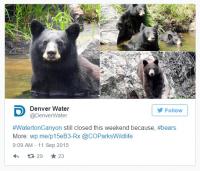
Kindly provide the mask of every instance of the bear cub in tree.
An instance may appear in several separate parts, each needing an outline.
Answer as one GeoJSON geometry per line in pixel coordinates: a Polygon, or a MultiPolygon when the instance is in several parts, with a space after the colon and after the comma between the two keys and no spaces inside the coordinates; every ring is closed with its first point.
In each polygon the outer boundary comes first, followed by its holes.
{"type": "Polygon", "coordinates": [[[133,35],[131,39],[127,42],[122,43],[120,46],[123,50],[132,51],[157,51],[159,50],[158,39],[158,33],[157,31],[158,27],[157,25],[153,27],[148,27],[146,26],[142,23],[140,27],[140,32],[135,35],[133,35]]]}
{"type": "Polygon", "coordinates": [[[129,5],[122,5],[126,10],[121,16],[116,26],[119,31],[118,37],[117,40],[117,44],[119,44],[130,39],[132,36],[133,35],[139,32],[141,23],[144,23],[145,19],[146,9],[146,5],[144,4],[133,4],[129,5]]]}
{"type": "Polygon", "coordinates": [[[164,86],[164,80],[162,71],[158,64],[159,63],[158,59],[143,59],[145,60],[141,60],[138,66],[138,75],[141,80],[147,98],[161,98],[164,86]]]}
{"type": "Polygon", "coordinates": [[[33,98],[77,98],[98,97],[99,93],[99,67],[91,63],[85,59],[78,57],[77,52],[76,43],[80,30],[79,24],[73,24],[64,31],[56,30],[49,30],[44,27],[39,21],[33,20],[31,24],[31,28],[32,40],[30,49],[33,75],[32,74],[32,80],[31,93],[33,98]]]}

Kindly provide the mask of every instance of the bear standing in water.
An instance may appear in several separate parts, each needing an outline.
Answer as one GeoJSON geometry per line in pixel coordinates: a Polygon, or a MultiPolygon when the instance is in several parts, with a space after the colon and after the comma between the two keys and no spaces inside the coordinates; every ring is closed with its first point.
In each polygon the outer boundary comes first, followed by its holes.
{"type": "Polygon", "coordinates": [[[164,80],[162,71],[158,64],[158,59],[143,59],[145,60],[141,60],[138,66],[138,75],[141,81],[144,88],[145,93],[147,98],[161,98],[162,96],[164,85],[164,80]]]}
{"type": "Polygon", "coordinates": [[[31,24],[31,28],[32,40],[30,49],[33,75],[32,74],[32,80],[31,93],[34,98],[77,98],[98,97],[99,93],[99,67],[92,64],[86,59],[78,58],[76,46],[76,40],[80,32],[80,28],[78,24],[73,24],[64,31],[56,30],[50,30],[46,29],[39,21],[33,20],[31,24]]]}
{"type": "Polygon", "coordinates": [[[120,46],[123,50],[132,51],[157,51],[159,50],[158,39],[158,35],[157,31],[158,27],[157,25],[153,27],[148,27],[146,26],[142,23],[140,27],[140,32],[135,35],[133,35],[131,39],[127,42],[120,44],[120,46]]]}
{"type": "Polygon", "coordinates": [[[119,20],[117,24],[117,28],[119,31],[118,37],[117,40],[117,44],[119,44],[130,39],[132,36],[133,35],[139,32],[141,23],[144,23],[145,19],[146,9],[146,5],[144,4],[133,4],[129,5],[125,5],[123,6],[127,9],[126,10],[122,15],[119,20]]]}

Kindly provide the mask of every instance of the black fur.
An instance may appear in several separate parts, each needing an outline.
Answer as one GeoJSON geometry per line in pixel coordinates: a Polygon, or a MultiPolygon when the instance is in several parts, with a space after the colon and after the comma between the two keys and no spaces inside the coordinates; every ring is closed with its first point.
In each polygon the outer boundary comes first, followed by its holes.
{"type": "Polygon", "coordinates": [[[118,37],[117,40],[117,44],[119,44],[130,39],[132,36],[133,35],[139,32],[141,23],[144,23],[145,19],[146,7],[146,5],[142,4],[132,4],[130,5],[125,5],[126,10],[121,16],[117,24],[117,28],[119,31],[118,37]],[[140,10],[142,10],[144,11],[144,15],[140,16],[139,14],[140,10]]]}
{"type": "Polygon", "coordinates": [[[87,73],[87,69],[79,64],[78,59],[76,44],[76,40],[79,34],[80,30],[78,24],[74,24],[69,27],[64,31],[52,31],[44,28],[44,26],[38,21],[34,20],[31,24],[32,41],[30,49],[31,54],[32,68],[33,71],[31,91],[34,98],[77,98],[82,98],[91,97],[93,94],[96,98],[98,95],[98,81],[93,78],[92,76],[87,73]],[[45,61],[42,56],[45,50],[45,46],[43,44],[44,41],[52,41],[57,43],[62,40],[63,44],[57,46],[61,57],[58,61],[45,61]]]}
{"type": "Polygon", "coordinates": [[[158,39],[157,26],[151,27],[147,27],[141,23],[140,32],[135,35],[133,35],[131,39],[127,42],[123,43],[120,45],[123,50],[132,51],[157,51],[159,50],[158,39]],[[152,41],[148,40],[149,37],[152,37],[152,41]]]}
{"type": "Polygon", "coordinates": [[[167,44],[174,45],[181,45],[182,43],[180,35],[176,32],[168,31],[164,33],[159,36],[159,39],[162,41],[166,42],[167,44]]]}

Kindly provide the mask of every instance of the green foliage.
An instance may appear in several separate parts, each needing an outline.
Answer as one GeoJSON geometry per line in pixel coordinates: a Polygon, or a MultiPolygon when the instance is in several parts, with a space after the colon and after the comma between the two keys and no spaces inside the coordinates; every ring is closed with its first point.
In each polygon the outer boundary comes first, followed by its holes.
{"type": "MultiPolygon", "coordinates": [[[[5,8],[6,22],[5,27],[6,37],[8,37],[15,40],[19,40],[20,41],[21,39],[26,40],[30,39],[31,36],[30,31],[30,22],[34,19],[36,19],[45,24],[47,28],[51,29],[55,29],[53,28],[64,30],[72,21],[72,19],[70,15],[70,10],[68,6],[69,5],[53,5],[33,4],[35,5],[16,4],[15,6],[14,4],[13,14],[9,9],[11,5],[6,5],[5,8]]],[[[100,4],[82,4],[81,7],[84,13],[84,15],[85,19],[89,22],[99,21],[101,11],[101,7],[100,4]]]]}
{"type": "Polygon", "coordinates": [[[148,4],[147,7],[153,22],[156,23],[158,23],[161,27],[169,25],[172,21],[176,24],[180,24],[179,25],[183,24],[187,24],[187,25],[194,19],[195,13],[195,5],[191,4],[148,4]]]}
{"type": "Polygon", "coordinates": [[[145,19],[144,24],[147,26],[154,26],[156,24],[148,10],[148,8],[145,15],[145,19]]]}
{"type": "Polygon", "coordinates": [[[15,24],[9,23],[7,23],[5,24],[6,36],[8,36],[13,39],[16,40],[17,38],[21,40],[22,39],[28,40],[30,37],[30,35],[28,33],[21,31],[17,29],[15,24]]]}
{"type": "Polygon", "coordinates": [[[56,26],[60,26],[58,27],[62,30],[66,29],[66,25],[67,27],[71,22],[72,18],[71,17],[68,13],[64,12],[58,12],[58,14],[54,17],[52,17],[52,23],[49,24],[51,24],[51,28],[56,25],[56,26]]]}
{"type": "Polygon", "coordinates": [[[54,27],[62,29],[62,30],[66,28],[71,22],[71,18],[69,10],[67,6],[68,5],[63,5],[62,10],[59,5],[42,5],[38,4],[30,5],[18,4],[14,6],[14,10],[13,14],[9,14],[9,5],[5,5],[5,12],[7,20],[5,26],[5,28],[6,36],[12,38],[10,39],[18,40],[22,40],[20,39],[26,40],[30,39],[31,34],[30,33],[30,22],[34,19],[36,19],[45,24],[47,28],[53,29],[54,27]]]}
{"type": "Polygon", "coordinates": [[[121,4],[112,4],[112,7],[120,14],[124,12],[125,10],[126,9],[122,7],[121,4]]]}
{"type": "Polygon", "coordinates": [[[101,13],[101,5],[99,4],[81,4],[81,9],[83,10],[84,14],[84,19],[89,22],[96,22],[97,20],[97,23],[100,19],[101,13]]]}
{"type": "Polygon", "coordinates": [[[97,18],[96,22],[99,22],[101,17],[101,5],[99,4],[97,5],[96,6],[96,10],[97,18]]]}

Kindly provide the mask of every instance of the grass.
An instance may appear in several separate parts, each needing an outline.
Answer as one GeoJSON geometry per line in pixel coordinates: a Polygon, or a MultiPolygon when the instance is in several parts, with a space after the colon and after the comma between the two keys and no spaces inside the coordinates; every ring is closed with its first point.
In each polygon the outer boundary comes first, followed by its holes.
{"type": "Polygon", "coordinates": [[[18,40],[22,40],[20,39],[26,40],[30,39],[30,23],[32,19],[37,19],[49,28],[51,29],[56,28],[65,29],[71,22],[71,18],[69,14],[69,10],[67,6],[65,4],[62,8],[58,5],[26,5],[16,4],[18,5],[14,5],[14,7],[10,13],[9,12],[11,6],[10,5],[6,5],[5,7],[6,21],[5,27],[6,37],[10,37],[11,39],[18,40]]]}
{"type": "MultiPolygon", "coordinates": [[[[44,24],[47,28],[52,29],[59,29],[64,30],[72,21],[69,8],[68,5],[40,5],[42,4],[27,5],[21,4],[11,5],[7,4],[9,5],[5,5],[5,15],[6,19],[5,28],[6,37],[16,41],[24,40],[28,40],[31,38],[30,29],[30,22],[34,19],[36,19],[44,24]]],[[[99,21],[101,8],[99,4],[85,4],[81,5],[81,7],[82,11],[83,9],[85,19],[89,22],[99,21]]]]}
{"type": "Polygon", "coordinates": [[[97,20],[97,23],[100,19],[101,13],[101,5],[99,4],[81,4],[81,6],[80,6],[84,13],[84,19],[89,22],[96,22],[97,20]]]}
{"type": "Polygon", "coordinates": [[[112,4],[112,7],[120,14],[124,12],[125,11],[125,7],[124,9],[120,4],[112,4]]]}
{"type": "Polygon", "coordinates": [[[161,29],[167,30],[166,29],[173,21],[174,25],[186,25],[190,24],[193,20],[195,15],[195,5],[191,4],[150,4],[146,6],[148,6],[148,10],[153,22],[159,24],[161,29]]]}
{"type": "Polygon", "coordinates": [[[163,4],[159,5],[149,5],[149,9],[151,14],[154,19],[159,20],[170,19],[174,19],[178,21],[183,21],[190,20],[194,17],[195,9],[195,5],[189,4],[183,4],[185,5],[179,4],[163,4]]]}
{"type": "Polygon", "coordinates": [[[144,24],[147,26],[152,26],[156,25],[156,23],[153,19],[151,15],[148,10],[148,8],[145,15],[145,19],[144,24]]]}

